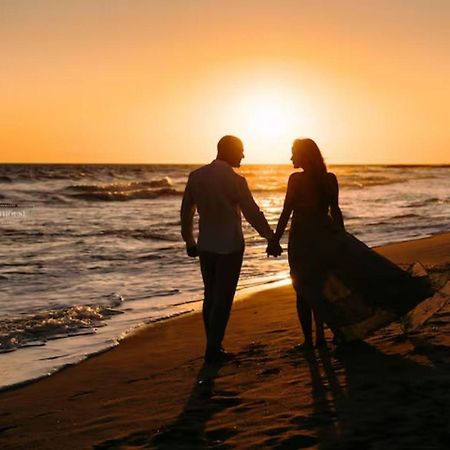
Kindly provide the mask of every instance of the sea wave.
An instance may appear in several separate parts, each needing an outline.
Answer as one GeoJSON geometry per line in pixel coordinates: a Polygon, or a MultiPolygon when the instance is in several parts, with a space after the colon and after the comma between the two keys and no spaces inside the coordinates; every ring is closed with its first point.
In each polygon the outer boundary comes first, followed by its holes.
{"type": "MultiPolygon", "coordinates": [[[[28,181],[26,182],[64,180],[105,180],[106,182],[116,179],[127,178],[130,176],[137,178],[144,176],[148,173],[154,172],[156,166],[150,165],[127,165],[91,164],[6,164],[0,166],[0,176],[6,175],[14,182],[28,181]]],[[[167,170],[168,166],[158,166],[158,169],[167,170]]]]}
{"type": "Polygon", "coordinates": [[[177,196],[182,195],[182,192],[175,189],[172,181],[168,176],[160,179],[141,181],[118,182],[102,184],[82,184],[70,185],[64,189],[65,195],[71,198],[87,200],[88,201],[125,201],[139,199],[153,199],[165,196],[177,196]]]}
{"type": "Polygon", "coordinates": [[[12,351],[23,347],[39,345],[45,345],[46,341],[55,339],[87,334],[91,334],[95,333],[95,328],[104,326],[103,321],[114,315],[120,314],[123,312],[113,308],[122,302],[122,298],[118,297],[110,306],[100,305],[76,305],[57,310],[53,310],[3,319],[0,323],[0,353],[12,351]]]}
{"type": "Polygon", "coordinates": [[[417,218],[426,219],[426,217],[422,216],[423,215],[412,213],[408,213],[410,214],[402,214],[394,215],[388,218],[388,222],[386,223],[392,223],[393,220],[402,219],[402,220],[407,219],[417,218]]]}
{"type": "Polygon", "coordinates": [[[448,203],[450,200],[450,198],[439,198],[431,197],[426,199],[413,202],[407,205],[407,207],[411,208],[412,207],[416,208],[423,207],[433,204],[437,203],[440,204],[448,203]]]}
{"type": "Polygon", "coordinates": [[[105,190],[93,191],[89,191],[69,194],[65,194],[72,198],[80,199],[88,201],[126,201],[140,199],[153,199],[166,196],[180,196],[184,193],[175,189],[166,187],[168,188],[152,189],[142,189],[119,191],[109,191],[105,190]]]}
{"type": "Polygon", "coordinates": [[[98,184],[81,184],[71,185],[67,187],[68,190],[94,193],[105,192],[121,192],[134,191],[149,188],[169,188],[173,186],[173,183],[169,177],[165,177],[160,179],[147,181],[135,181],[114,183],[98,184]]]}
{"type": "MultiPolygon", "coordinates": [[[[339,178],[339,184],[340,188],[351,189],[362,189],[377,186],[382,186],[403,183],[409,180],[405,177],[394,177],[372,176],[368,177],[358,176],[344,176],[339,178]]],[[[264,185],[252,180],[252,176],[248,176],[249,183],[252,187],[252,191],[256,193],[282,193],[286,192],[287,185],[287,181],[282,183],[276,182],[270,182],[264,185]]]]}
{"type": "Polygon", "coordinates": [[[132,238],[132,239],[145,240],[167,241],[174,242],[180,242],[180,234],[164,230],[140,229],[141,228],[132,229],[128,229],[124,228],[122,229],[100,230],[100,231],[82,235],[79,235],[83,237],[94,236],[106,236],[117,237],[125,239],[132,238]]]}
{"type": "MultiPolygon", "coordinates": [[[[93,237],[115,237],[123,239],[149,240],[175,242],[180,242],[180,235],[178,231],[171,231],[170,229],[179,224],[179,221],[174,221],[163,225],[163,227],[151,228],[123,228],[103,229],[86,232],[80,230],[64,229],[59,231],[55,231],[47,228],[42,230],[7,228],[5,227],[1,229],[2,236],[10,238],[12,237],[19,242],[24,242],[28,241],[33,243],[46,242],[50,239],[59,238],[83,239],[93,237]]],[[[0,267],[5,265],[1,260],[0,267]]],[[[102,255],[97,255],[100,259],[102,255]]],[[[108,258],[112,256],[108,255],[108,258]]],[[[0,280],[2,279],[0,274],[0,280]]]]}
{"type": "Polygon", "coordinates": [[[127,239],[129,238],[141,240],[170,241],[168,242],[180,242],[180,237],[179,233],[171,232],[167,230],[154,230],[145,228],[141,228],[129,229],[124,228],[122,229],[101,230],[98,232],[82,235],[85,236],[107,236],[118,237],[127,239]]]}

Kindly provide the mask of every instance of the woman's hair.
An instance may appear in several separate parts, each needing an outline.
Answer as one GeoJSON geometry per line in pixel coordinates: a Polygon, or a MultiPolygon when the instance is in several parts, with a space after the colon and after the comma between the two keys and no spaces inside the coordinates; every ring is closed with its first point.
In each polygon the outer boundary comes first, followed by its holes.
{"type": "Polygon", "coordinates": [[[312,139],[306,138],[294,140],[293,145],[293,152],[303,151],[304,158],[310,168],[314,174],[319,175],[325,175],[327,172],[327,168],[320,150],[316,143],[312,139]]]}

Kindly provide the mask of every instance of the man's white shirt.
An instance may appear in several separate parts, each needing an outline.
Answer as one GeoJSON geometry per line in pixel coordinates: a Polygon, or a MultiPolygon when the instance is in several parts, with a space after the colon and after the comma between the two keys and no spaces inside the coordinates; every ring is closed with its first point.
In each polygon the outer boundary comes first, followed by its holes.
{"type": "Polygon", "coordinates": [[[273,233],[264,215],[256,204],[248,187],[246,179],[235,172],[229,163],[218,159],[192,172],[189,176],[183,198],[181,209],[181,218],[182,236],[188,247],[196,244],[193,231],[193,219],[196,209],[199,215],[199,229],[197,246],[198,250],[222,254],[227,254],[242,251],[244,247],[244,240],[242,229],[241,213],[260,235],[268,239],[272,237],[273,233]]]}

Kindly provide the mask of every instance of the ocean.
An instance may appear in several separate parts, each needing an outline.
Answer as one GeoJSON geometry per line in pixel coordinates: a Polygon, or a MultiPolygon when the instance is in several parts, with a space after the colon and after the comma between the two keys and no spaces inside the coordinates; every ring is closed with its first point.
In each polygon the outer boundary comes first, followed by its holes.
{"type": "MultiPolygon", "coordinates": [[[[202,287],[198,261],[186,256],[180,234],[179,208],[187,175],[197,166],[185,165],[0,165],[0,388],[45,375],[113,346],[127,333],[143,324],[167,319],[201,308],[202,287]]],[[[340,166],[328,167],[337,175],[340,186],[340,201],[347,230],[371,246],[424,237],[450,230],[450,166],[340,166]]],[[[285,165],[245,165],[237,171],[246,177],[256,200],[274,228],[282,207],[287,179],[293,168],[285,165]]],[[[289,277],[286,251],[279,259],[266,258],[264,240],[243,220],[246,250],[239,289],[285,280],[289,277]]],[[[287,231],[282,243],[286,247],[287,231]]]]}

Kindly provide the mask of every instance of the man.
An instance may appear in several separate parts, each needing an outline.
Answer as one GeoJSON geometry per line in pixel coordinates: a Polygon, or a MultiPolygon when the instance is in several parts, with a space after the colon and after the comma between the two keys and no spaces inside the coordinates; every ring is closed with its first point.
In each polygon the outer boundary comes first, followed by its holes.
{"type": "MultiPolygon", "coordinates": [[[[271,243],[274,235],[265,217],[255,202],[245,179],[234,171],[233,167],[238,168],[245,154],[241,140],[233,136],[224,136],[218,143],[217,148],[218,152],[215,161],[190,173],[181,205],[181,220],[182,236],[186,244],[187,254],[191,257],[199,256],[204,288],[203,317],[207,342],[205,356],[205,362],[210,363],[227,360],[230,356],[221,348],[243,260],[244,242],[241,223],[241,211],[247,220],[259,234],[271,243]],[[196,242],[193,233],[193,219],[196,208],[199,215],[199,227],[198,242],[196,242]]],[[[281,254],[281,246],[274,244],[279,249],[271,252],[275,257],[281,254]]]]}

